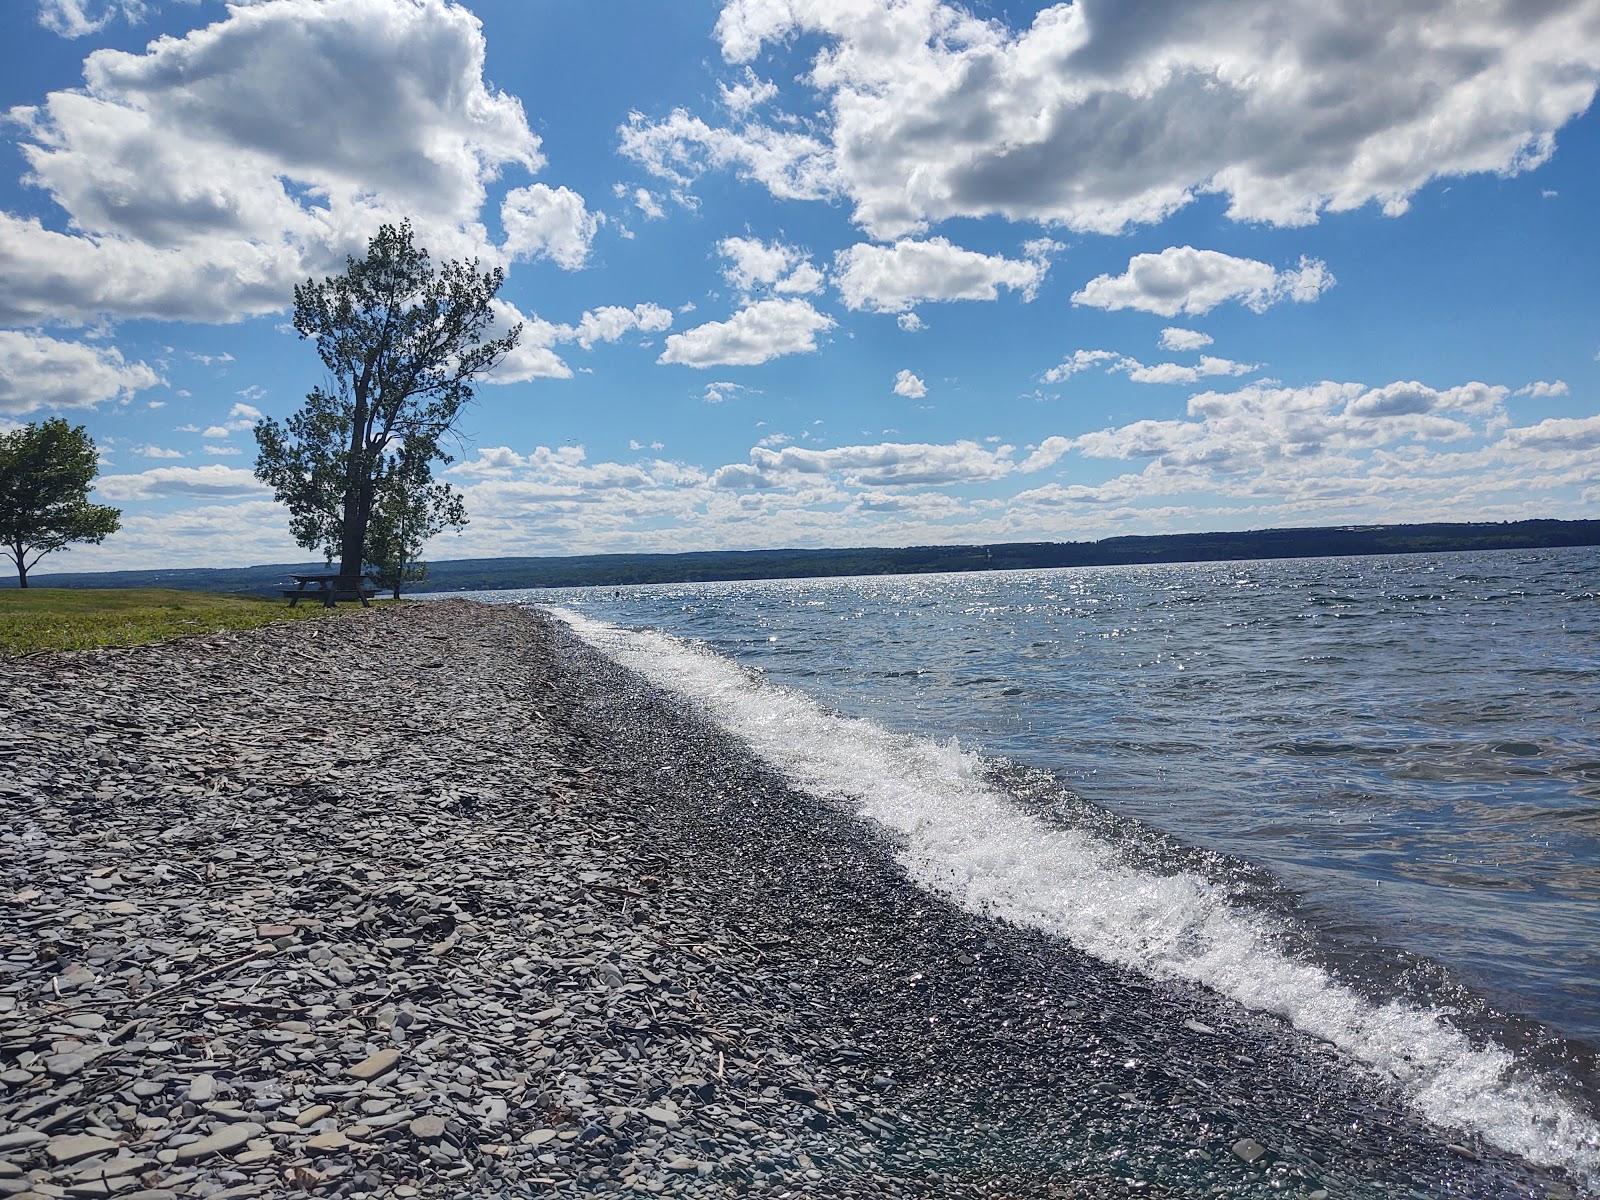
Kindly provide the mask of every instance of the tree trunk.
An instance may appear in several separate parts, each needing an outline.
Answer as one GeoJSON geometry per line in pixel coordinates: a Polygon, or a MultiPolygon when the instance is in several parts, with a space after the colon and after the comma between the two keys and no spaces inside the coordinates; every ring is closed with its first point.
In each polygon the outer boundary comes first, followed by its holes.
{"type": "Polygon", "coordinates": [[[28,569],[25,558],[25,550],[21,545],[17,545],[13,557],[18,574],[18,587],[24,589],[29,586],[27,576],[28,569]]]}
{"type": "Polygon", "coordinates": [[[358,586],[363,566],[367,515],[370,510],[371,472],[367,462],[366,426],[369,413],[368,402],[362,386],[357,385],[348,453],[345,487],[341,507],[341,548],[339,574],[341,583],[347,586],[358,586]]]}

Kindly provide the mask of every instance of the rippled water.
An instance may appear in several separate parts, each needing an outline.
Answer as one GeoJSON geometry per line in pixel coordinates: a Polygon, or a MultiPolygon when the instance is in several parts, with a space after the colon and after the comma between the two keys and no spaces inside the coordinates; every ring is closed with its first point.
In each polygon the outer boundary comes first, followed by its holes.
{"type": "Polygon", "coordinates": [[[881,728],[978,750],[1017,803],[1062,825],[1093,823],[1128,849],[1219,878],[1246,903],[1283,910],[1336,972],[1392,973],[1389,990],[1426,989],[1448,997],[1448,980],[1394,951],[1426,956],[1504,1013],[1528,1015],[1569,1038],[1600,1041],[1600,561],[1592,549],[1182,565],[481,594],[483,598],[557,605],[624,628],[660,630],[703,645],[844,715],[868,718],[881,728]]]}

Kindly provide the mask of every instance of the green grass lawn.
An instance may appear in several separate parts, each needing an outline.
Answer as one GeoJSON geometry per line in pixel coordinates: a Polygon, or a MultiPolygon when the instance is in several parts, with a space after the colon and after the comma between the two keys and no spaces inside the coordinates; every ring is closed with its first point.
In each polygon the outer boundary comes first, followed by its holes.
{"type": "Polygon", "coordinates": [[[0,590],[0,655],[138,645],[189,635],[254,628],[277,621],[320,618],[327,611],[318,603],[306,603],[290,609],[286,601],[169,589],[95,589],[32,588],[0,590]]]}

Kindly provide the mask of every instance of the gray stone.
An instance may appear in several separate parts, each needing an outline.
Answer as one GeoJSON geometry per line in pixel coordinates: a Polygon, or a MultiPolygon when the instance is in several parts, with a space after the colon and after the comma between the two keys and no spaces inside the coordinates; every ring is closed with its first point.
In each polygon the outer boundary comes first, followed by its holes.
{"type": "Polygon", "coordinates": [[[1268,1151],[1264,1145],[1252,1138],[1245,1137],[1235,1142],[1231,1148],[1233,1155],[1247,1164],[1253,1165],[1267,1155],[1268,1151]]]}
{"type": "Polygon", "coordinates": [[[50,1138],[46,1147],[46,1155],[59,1165],[67,1165],[95,1155],[115,1152],[118,1146],[117,1142],[93,1135],[77,1134],[50,1138]]]}
{"type": "Polygon", "coordinates": [[[176,1147],[176,1162],[185,1163],[202,1161],[216,1155],[227,1154],[242,1148],[251,1140],[265,1133],[265,1126],[247,1121],[228,1125],[195,1142],[176,1147]]]}
{"type": "Polygon", "coordinates": [[[402,1056],[401,1049],[391,1047],[377,1052],[348,1068],[346,1073],[358,1079],[369,1080],[378,1078],[393,1070],[398,1064],[402,1056]]]}
{"type": "Polygon", "coordinates": [[[446,1121],[441,1117],[434,1114],[427,1114],[416,1118],[410,1122],[408,1127],[411,1134],[419,1140],[426,1141],[436,1141],[442,1137],[446,1130],[446,1121]]]}

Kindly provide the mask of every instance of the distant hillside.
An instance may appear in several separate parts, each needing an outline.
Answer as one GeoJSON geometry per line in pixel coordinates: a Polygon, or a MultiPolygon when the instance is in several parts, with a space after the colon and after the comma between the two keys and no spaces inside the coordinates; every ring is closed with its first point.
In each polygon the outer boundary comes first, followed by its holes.
{"type": "MultiPolygon", "coordinates": [[[[412,591],[446,591],[887,574],[1198,561],[1212,561],[1600,545],[1600,521],[1532,520],[1501,523],[1445,523],[1262,530],[1258,531],[1114,537],[1094,542],[1038,543],[890,548],[800,549],[447,560],[430,564],[430,578],[412,591]]],[[[164,587],[240,593],[270,593],[286,586],[289,572],[325,569],[320,563],[244,567],[43,574],[31,578],[40,587],[164,587]]]]}

